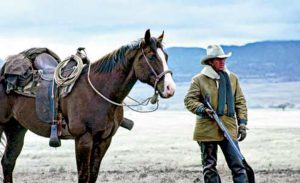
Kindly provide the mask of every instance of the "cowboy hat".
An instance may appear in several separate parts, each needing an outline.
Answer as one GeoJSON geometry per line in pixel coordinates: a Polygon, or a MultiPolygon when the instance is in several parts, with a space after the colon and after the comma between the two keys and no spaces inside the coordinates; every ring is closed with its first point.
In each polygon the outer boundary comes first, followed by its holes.
{"type": "Polygon", "coordinates": [[[206,62],[211,59],[218,58],[225,58],[225,59],[231,56],[232,53],[230,52],[226,54],[225,54],[221,46],[219,45],[209,45],[206,50],[206,55],[201,60],[201,64],[205,65],[209,64],[206,62]]]}

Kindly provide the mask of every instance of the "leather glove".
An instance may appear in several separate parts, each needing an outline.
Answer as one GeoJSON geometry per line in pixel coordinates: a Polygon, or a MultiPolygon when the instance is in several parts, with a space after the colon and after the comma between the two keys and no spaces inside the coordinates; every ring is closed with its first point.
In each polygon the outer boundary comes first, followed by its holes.
{"type": "Polygon", "coordinates": [[[199,115],[207,115],[211,118],[213,119],[213,115],[211,114],[213,114],[213,110],[210,109],[203,106],[199,106],[197,110],[196,109],[196,114],[199,115]]]}
{"type": "Polygon", "coordinates": [[[247,134],[246,130],[247,130],[249,129],[245,126],[247,125],[240,125],[238,128],[238,141],[242,141],[246,138],[247,134]]]}

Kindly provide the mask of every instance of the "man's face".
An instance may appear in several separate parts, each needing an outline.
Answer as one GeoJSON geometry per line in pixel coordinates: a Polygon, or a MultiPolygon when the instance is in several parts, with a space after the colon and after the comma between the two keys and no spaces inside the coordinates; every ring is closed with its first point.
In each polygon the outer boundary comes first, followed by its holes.
{"type": "Polygon", "coordinates": [[[218,72],[219,71],[224,70],[225,64],[225,59],[223,58],[216,58],[211,61],[211,66],[212,66],[214,70],[218,72]]]}

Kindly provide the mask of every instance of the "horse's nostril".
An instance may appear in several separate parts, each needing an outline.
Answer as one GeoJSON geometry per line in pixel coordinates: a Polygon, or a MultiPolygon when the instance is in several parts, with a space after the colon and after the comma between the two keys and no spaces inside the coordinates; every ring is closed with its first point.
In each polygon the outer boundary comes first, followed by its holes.
{"type": "Polygon", "coordinates": [[[172,96],[174,94],[174,90],[172,86],[173,85],[167,85],[166,88],[166,93],[168,96],[172,96]]]}

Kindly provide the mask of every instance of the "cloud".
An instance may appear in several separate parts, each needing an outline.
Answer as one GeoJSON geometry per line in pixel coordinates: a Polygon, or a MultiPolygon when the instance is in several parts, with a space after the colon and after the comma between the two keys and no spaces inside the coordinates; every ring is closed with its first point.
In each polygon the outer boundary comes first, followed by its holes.
{"type": "Polygon", "coordinates": [[[287,3],[279,0],[270,1],[262,0],[252,0],[248,1],[228,0],[224,1],[214,0],[210,1],[194,0],[167,0],[163,1],[155,0],[150,1],[142,0],[133,0],[129,1],[119,0],[104,0],[98,1],[94,0],[84,1],[55,0],[49,1],[29,0],[21,1],[1,1],[0,22],[0,57],[10,52],[34,45],[51,45],[55,48],[69,48],[79,46],[91,47],[94,56],[103,54],[122,45],[142,37],[146,29],[151,28],[153,35],[158,35],[164,29],[166,33],[166,46],[205,46],[210,43],[231,44],[242,44],[255,41],[275,39],[300,39],[300,13],[300,2],[292,0],[287,3]],[[3,45],[12,45],[7,47],[3,45]]]}

